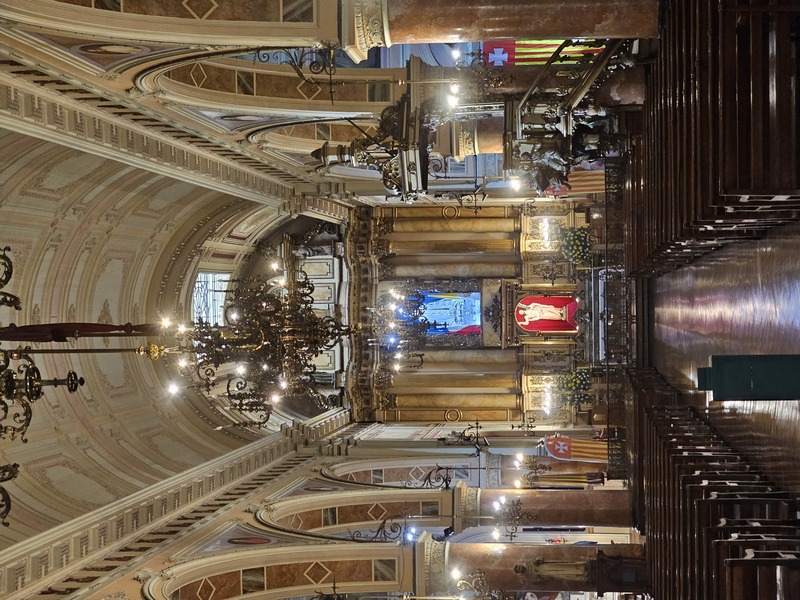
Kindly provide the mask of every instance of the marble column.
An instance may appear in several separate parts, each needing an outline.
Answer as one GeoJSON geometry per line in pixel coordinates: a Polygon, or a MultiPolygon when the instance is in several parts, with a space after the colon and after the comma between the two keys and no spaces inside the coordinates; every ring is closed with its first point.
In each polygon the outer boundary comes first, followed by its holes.
{"type": "Polygon", "coordinates": [[[516,499],[520,501],[519,511],[523,517],[516,523],[520,526],[561,526],[565,525],[590,526],[630,527],[632,522],[631,502],[629,490],[620,489],[568,490],[519,490],[458,488],[464,526],[470,526],[492,521],[496,514],[495,502],[503,506],[502,498],[505,498],[505,506],[510,506],[516,499]]]}
{"type": "Polygon", "coordinates": [[[472,575],[480,572],[485,579],[486,588],[505,591],[596,591],[595,563],[601,550],[606,555],[622,558],[638,558],[643,556],[643,546],[639,544],[625,544],[582,546],[560,544],[556,545],[512,544],[463,544],[453,543],[448,545],[443,573],[448,581],[440,583],[444,589],[435,592],[455,593],[468,590],[472,575]],[[459,580],[468,584],[459,586],[459,580]]]}
{"type": "Polygon", "coordinates": [[[370,48],[402,43],[448,43],[505,39],[555,39],[595,37],[602,38],[656,38],[658,34],[659,0],[572,0],[566,4],[563,0],[494,0],[490,2],[476,2],[472,0],[341,0],[341,43],[345,51],[356,61],[365,60],[370,48]]]}
{"type": "Polygon", "coordinates": [[[556,39],[593,37],[608,38],[655,38],[658,34],[658,0],[572,0],[566,3],[561,0],[494,0],[490,2],[476,2],[472,0],[404,0],[386,2],[386,30],[391,43],[421,43],[477,41],[499,39],[556,39]]]}

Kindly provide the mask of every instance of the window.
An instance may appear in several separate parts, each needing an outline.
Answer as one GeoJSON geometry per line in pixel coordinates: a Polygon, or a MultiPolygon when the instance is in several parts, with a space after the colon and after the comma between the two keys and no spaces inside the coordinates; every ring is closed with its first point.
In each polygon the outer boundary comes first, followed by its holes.
{"type": "Polygon", "coordinates": [[[322,522],[323,526],[329,526],[337,524],[337,511],[336,507],[327,507],[322,509],[322,522]]]}
{"type": "Polygon", "coordinates": [[[254,568],[242,570],[242,593],[246,594],[265,590],[265,574],[263,566],[262,568],[254,568]]]}
{"type": "Polygon", "coordinates": [[[244,95],[254,95],[254,89],[255,85],[254,80],[254,76],[252,72],[237,71],[237,93],[244,95]]]}
{"type": "Polygon", "coordinates": [[[379,82],[377,83],[369,83],[367,88],[368,92],[368,100],[372,102],[390,102],[391,91],[390,84],[383,82],[379,82]]]}
{"type": "Polygon", "coordinates": [[[374,581],[394,581],[396,578],[396,561],[393,559],[377,559],[373,561],[374,570],[373,577],[374,581]]]}
{"type": "Polygon", "coordinates": [[[224,320],[223,310],[225,295],[230,277],[230,273],[206,272],[199,272],[194,286],[192,314],[194,320],[203,320],[213,324],[223,324],[224,320]]]}
{"type": "Polygon", "coordinates": [[[313,22],[314,12],[313,0],[283,0],[283,7],[282,18],[284,22],[313,22]]]}
{"type": "Polygon", "coordinates": [[[422,501],[420,505],[421,514],[424,516],[439,516],[439,505],[438,501],[422,501]]]}

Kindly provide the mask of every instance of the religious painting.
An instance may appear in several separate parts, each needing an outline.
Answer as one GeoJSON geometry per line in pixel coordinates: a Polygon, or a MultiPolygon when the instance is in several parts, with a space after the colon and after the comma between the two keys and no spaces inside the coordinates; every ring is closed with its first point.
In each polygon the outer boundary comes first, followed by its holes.
{"type": "MultiPolygon", "coordinates": [[[[424,291],[422,295],[422,308],[420,312],[428,324],[426,334],[431,335],[458,335],[481,334],[481,292],[438,292],[424,291]]],[[[415,320],[416,315],[406,315],[415,320]]]]}
{"type": "Polygon", "coordinates": [[[279,537],[272,534],[249,527],[238,524],[234,525],[218,533],[212,538],[206,541],[194,549],[190,554],[198,554],[222,552],[230,550],[234,550],[246,546],[250,547],[271,545],[284,541],[279,537]]]}
{"type": "Polygon", "coordinates": [[[527,296],[519,300],[515,308],[514,318],[518,328],[528,332],[576,332],[578,324],[574,317],[578,307],[578,301],[570,296],[527,296]]]}

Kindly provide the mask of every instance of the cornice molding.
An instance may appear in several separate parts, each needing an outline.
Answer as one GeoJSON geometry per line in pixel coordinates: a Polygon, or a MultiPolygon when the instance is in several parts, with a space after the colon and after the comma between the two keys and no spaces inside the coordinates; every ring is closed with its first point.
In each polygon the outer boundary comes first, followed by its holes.
{"type": "Polygon", "coordinates": [[[249,20],[236,21],[234,26],[227,20],[180,18],[117,12],[80,6],[51,0],[17,0],[0,4],[0,23],[54,32],[68,32],[105,39],[137,40],[170,44],[178,44],[198,47],[198,40],[202,40],[204,48],[216,49],[231,46],[310,46],[335,34],[337,3],[326,0],[317,0],[316,10],[318,17],[313,23],[289,23],[249,20]]]}
{"type": "Polygon", "coordinates": [[[252,170],[246,169],[191,146],[87,106],[64,95],[58,95],[14,79],[0,72],[0,126],[15,131],[132,165],[156,173],[218,191],[272,206],[279,206],[292,195],[292,188],[272,180],[252,170]]]}
{"type": "Polygon", "coordinates": [[[340,35],[343,49],[355,62],[366,60],[369,49],[375,47],[388,47],[392,45],[388,25],[388,11],[387,0],[342,0],[342,21],[340,27],[341,31],[340,35]]]}
{"type": "MultiPolygon", "coordinates": [[[[12,592],[3,598],[10,600],[22,600],[80,570],[100,561],[150,532],[163,529],[165,525],[222,495],[228,497],[234,492],[243,501],[256,492],[246,483],[272,475],[271,479],[285,477],[284,471],[275,467],[293,456],[291,440],[281,432],[267,437],[108,505],[5,550],[0,565],[0,590],[12,592]],[[5,578],[16,572],[23,574],[22,586],[15,590],[5,578]],[[51,548],[65,548],[64,563],[59,552],[51,552],[51,548]],[[43,566],[46,577],[40,578],[43,566]]],[[[161,551],[160,543],[129,554],[132,565],[141,565],[150,555],[161,551]]],[[[95,591],[116,576],[111,572],[86,588],[95,591]]],[[[217,512],[230,511],[234,503],[226,502],[217,512]]],[[[173,537],[189,534],[192,528],[187,528],[173,537]]]]}

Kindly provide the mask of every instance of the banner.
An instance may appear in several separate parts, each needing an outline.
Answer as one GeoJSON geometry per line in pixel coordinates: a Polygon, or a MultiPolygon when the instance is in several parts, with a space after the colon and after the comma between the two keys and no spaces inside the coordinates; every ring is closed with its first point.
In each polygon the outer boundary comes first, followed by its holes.
{"type": "Polygon", "coordinates": [[[605,475],[601,472],[593,472],[591,473],[567,473],[545,474],[537,476],[535,484],[541,487],[575,487],[582,488],[588,485],[603,485],[605,482],[605,475]]]}
{"type": "Polygon", "coordinates": [[[606,441],[586,440],[579,440],[566,437],[556,436],[545,436],[544,440],[545,444],[545,449],[550,457],[560,460],[567,460],[593,462],[608,462],[608,445],[606,441]]]}
{"type": "MultiPolygon", "coordinates": [[[[488,65],[498,67],[509,65],[544,65],[564,40],[497,40],[482,42],[483,52],[488,65]]],[[[573,45],[565,48],[561,53],[561,57],[569,57],[574,60],[559,61],[559,64],[574,63],[585,54],[598,54],[603,49],[580,45],[573,45]]]]}

